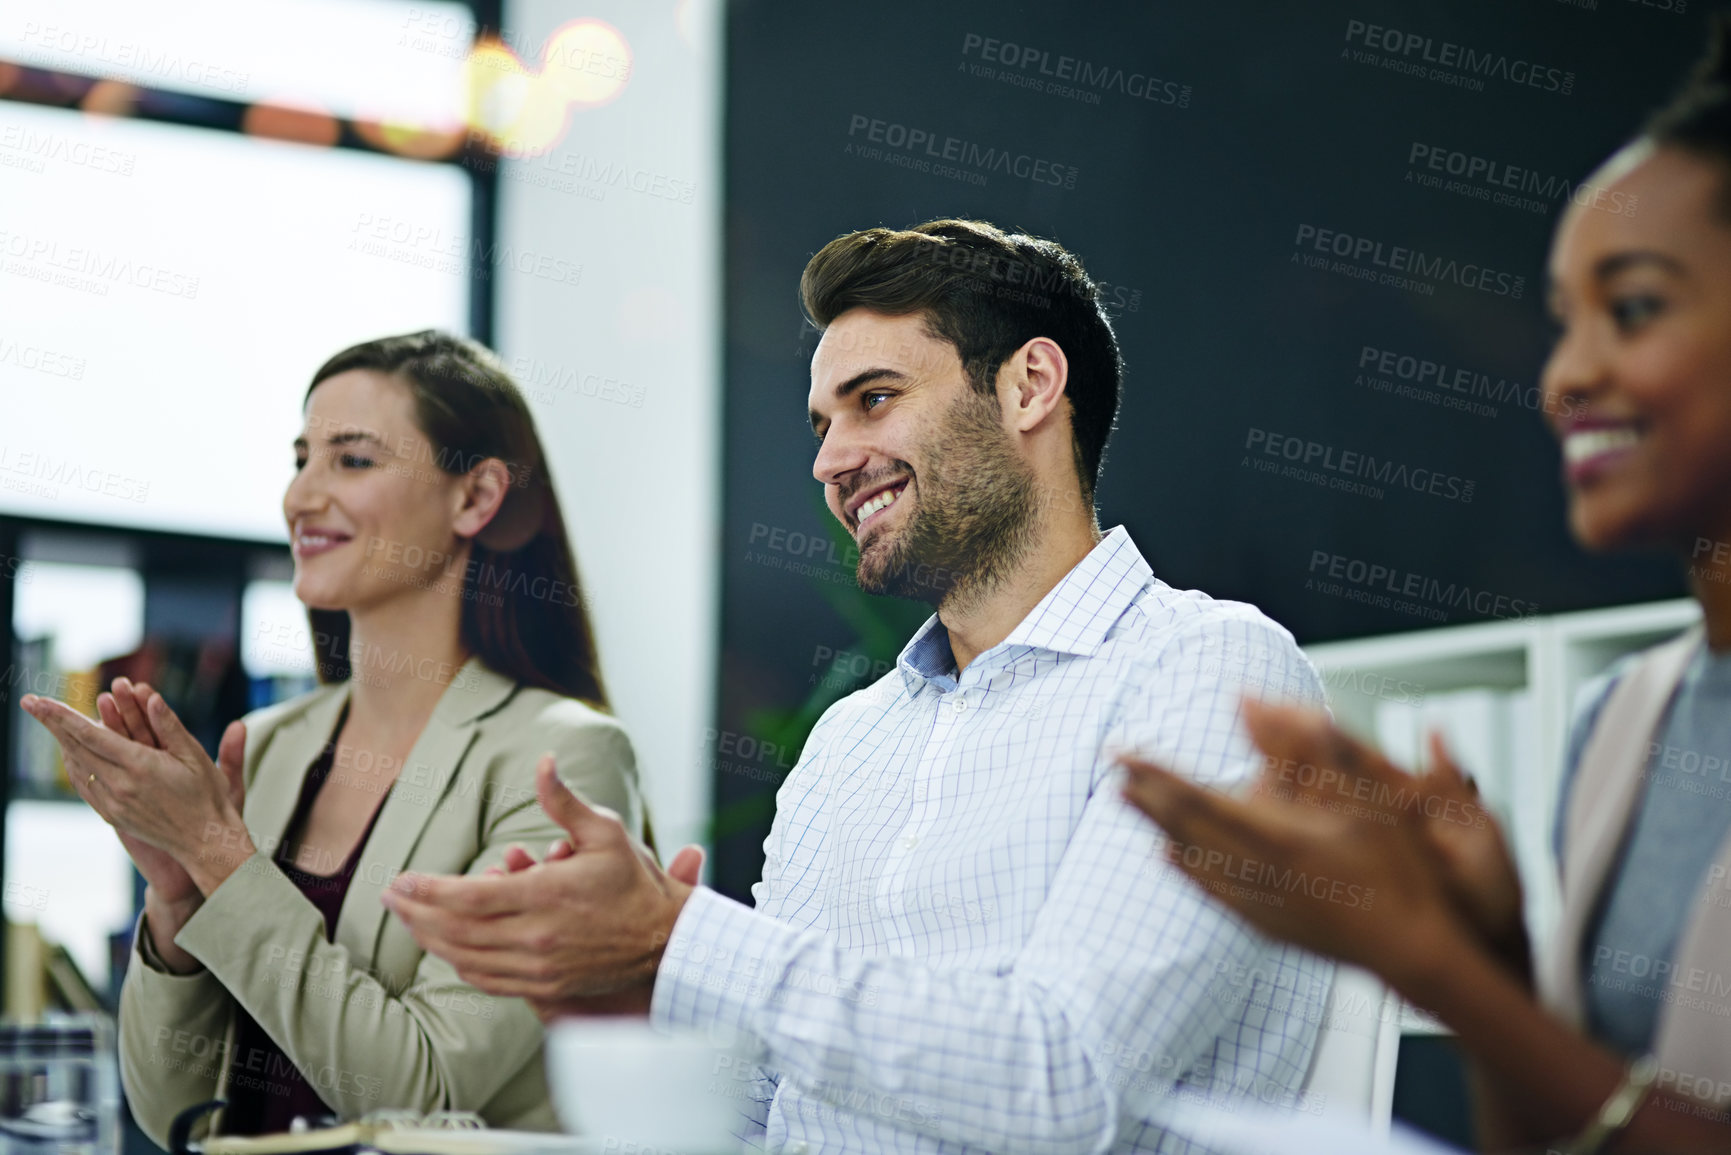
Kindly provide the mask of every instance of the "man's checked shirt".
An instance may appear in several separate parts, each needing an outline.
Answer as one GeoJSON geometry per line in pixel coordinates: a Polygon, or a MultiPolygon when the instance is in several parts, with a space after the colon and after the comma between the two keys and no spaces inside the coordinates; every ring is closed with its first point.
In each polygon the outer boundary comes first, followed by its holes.
{"type": "Polygon", "coordinates": [[[1122,526],[1109,533],[1002,642],[981,654],[957,677],[946,630],[932,617],[901,652],[896,670],[827,710],[780,790],[754,910],[700,888],[681,913],[657,976],[651,1020],[666,1027],[735,1028],[760,1047],[761,1065],[739,1084],[746,1141],[776,1152],[1190,1152],[1198,1148],[1149,1121],[1172,1096],[1307,1105],[1302,1094],[1333,965],[1259,936],[1164,861],[1158,829],[1122,800],[1114,750],[1142,751],[1175,770],[1221,787],[1248,780],[1261,764],[1236,717],[1240,695],[1321,703],[1318,678],[1287,632],[1253,607],[1170,587],[1156,578],[1122,526]]]}

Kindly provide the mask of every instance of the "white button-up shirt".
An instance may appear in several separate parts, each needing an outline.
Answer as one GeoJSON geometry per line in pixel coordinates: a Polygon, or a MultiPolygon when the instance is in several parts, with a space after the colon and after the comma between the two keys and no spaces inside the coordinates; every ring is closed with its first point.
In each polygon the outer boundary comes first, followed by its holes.
{"type": "Polygon", "coordinates": [[[902,651],[895,671],[826,711],[780,790],[754,910],[700,888],[680,915],[657,976],[651,1020],[666,1027],[733,1028],[758,1045],[761,1064],[740,1087],[743,1138],[776,1152],[1187,1152],[1199,1149],[1153,1121],[1170,1095],[1220,1100],[1231,1095],[1308,1108],[1302,1089],[1332,975],[1332,964],[1260,937],[1165,862],[1159,830],[1121,799],[1114,750],[1137,750],[1221,788],[1249,779],[1261,765],[1236,715],[1241,695],[1321,703],[1319,682],[1289,633],[1249,605],[1217,600],[1158,581],[1122,526],[1109,533],[1008,636],[957,674],[946,631],[933,616],[902,651]]]}

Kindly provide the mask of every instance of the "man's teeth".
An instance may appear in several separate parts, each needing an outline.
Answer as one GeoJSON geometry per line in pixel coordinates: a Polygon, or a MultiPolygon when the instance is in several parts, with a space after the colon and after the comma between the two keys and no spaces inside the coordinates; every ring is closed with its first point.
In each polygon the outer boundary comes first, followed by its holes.
{"type": "Polygon", "coordinates": [[[1641,435],[1632,427],[1616,427],[1582,430],[1568,434],[1563,441],[1563,454],[1566,463],[1572,466],[1603,454],[1629,448],[1637,444],[1641,435]]]}
{"type": "Polygon", "coordinates": [[[901,491],[899,487],[894,489],[886,490],[870,498],[857,509],[856,514],[858,521],[862,523],[878,511],[893,504],[901,491]]]}

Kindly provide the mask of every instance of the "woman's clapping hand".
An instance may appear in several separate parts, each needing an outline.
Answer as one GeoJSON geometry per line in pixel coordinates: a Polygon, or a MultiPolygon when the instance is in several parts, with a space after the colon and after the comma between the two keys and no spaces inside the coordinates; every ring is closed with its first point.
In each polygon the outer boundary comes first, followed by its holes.
{"type": "Polygon", "coordinates": [[[164,900],[186,901],[215,889],[253,850],[242,820],[245,726],[237,720],[225,733],[214,763],[156,691],[117,679],[112,694],[99,695],[100,725],[53,699],[28,694],[20,705],[55,735],[73,788],[116,830],[143,875],[164,900]]]}
{"type": "Polygon", "coordinates": [[[1519,878],[1499,828],[1439,741],[1432,740],[1436,767],[1426,776],[1407,775],[1374,750],[1341,731],[1319,712],[1247,702],[1242,706],[1249,735],[1268,757],[1256,787],[1244,798],[1211,791],[1153,763],[1128,756],[1125,797],[1168,832],[1170,862],[1266,934],[1385,973],[1416,960],[1429,942],[1462,929],[1513,967],[1525,967],[1519,878]]]}

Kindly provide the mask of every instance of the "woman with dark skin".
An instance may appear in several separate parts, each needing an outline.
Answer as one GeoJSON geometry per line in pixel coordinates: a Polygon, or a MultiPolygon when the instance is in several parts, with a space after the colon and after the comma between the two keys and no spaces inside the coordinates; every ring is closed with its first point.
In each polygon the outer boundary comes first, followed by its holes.
{"type": "MultiPolygon", "coordinates": [[[[1433,770],[1415,779],[1314,712],[1244,702],[1245,725],[1269,762],[1253,793],[1240,799],[1208,792],[1154,764],[1127,758],[1126,797],[1170,834],[1170,860],[1258,928],[1276,937],[1368,969],[1451,1028],[1473,1064],[1486,1149],[1543,1146],[1586,1131],[1625,1081],[1632,1052],[1550,1013],[1537,995],[1522,919],[1520,883],[1497,825],[1483,814],[1471,783],[1433,737],[1433,770]],[[1282,889],[1277,904],[1230,874],[1232,861],[1266,863],[1376,891],[1370,909],[1316,897],[1303,888],[1282,889]],[[1342,790],[1359,803],[1354,815],[1337,806],[1342,790]]],[[[1731,467],[1731,20],[1714,24],[1714,51],[1682,95],[1584,184],[1637,199],[1638,213],[1611,213],[1580,196],[1559,222],[1550,256],[1550,307],[1561,330],[1542,377],[1546,418],[1563,445],[1573,534],[1589,550],[1665,547],[1684,557],[1704,622],[1709,716],[1731,716],[1723,672],[1731,663],[1731,467]]],[[[1640,1152],[1726,1152],[1731,1146],[1723,1095],[1681,1094],[1661,1081],[1605,1150],[1640,1152]]],[[[1669,902],[1692,904],[1706,872],[1698,855],[1676,860],[1669,902]]],[[[1718,1071],[1697,1071],[1709,1088],[1731,1085],[1731,1052],[1718,1071]]]]}

